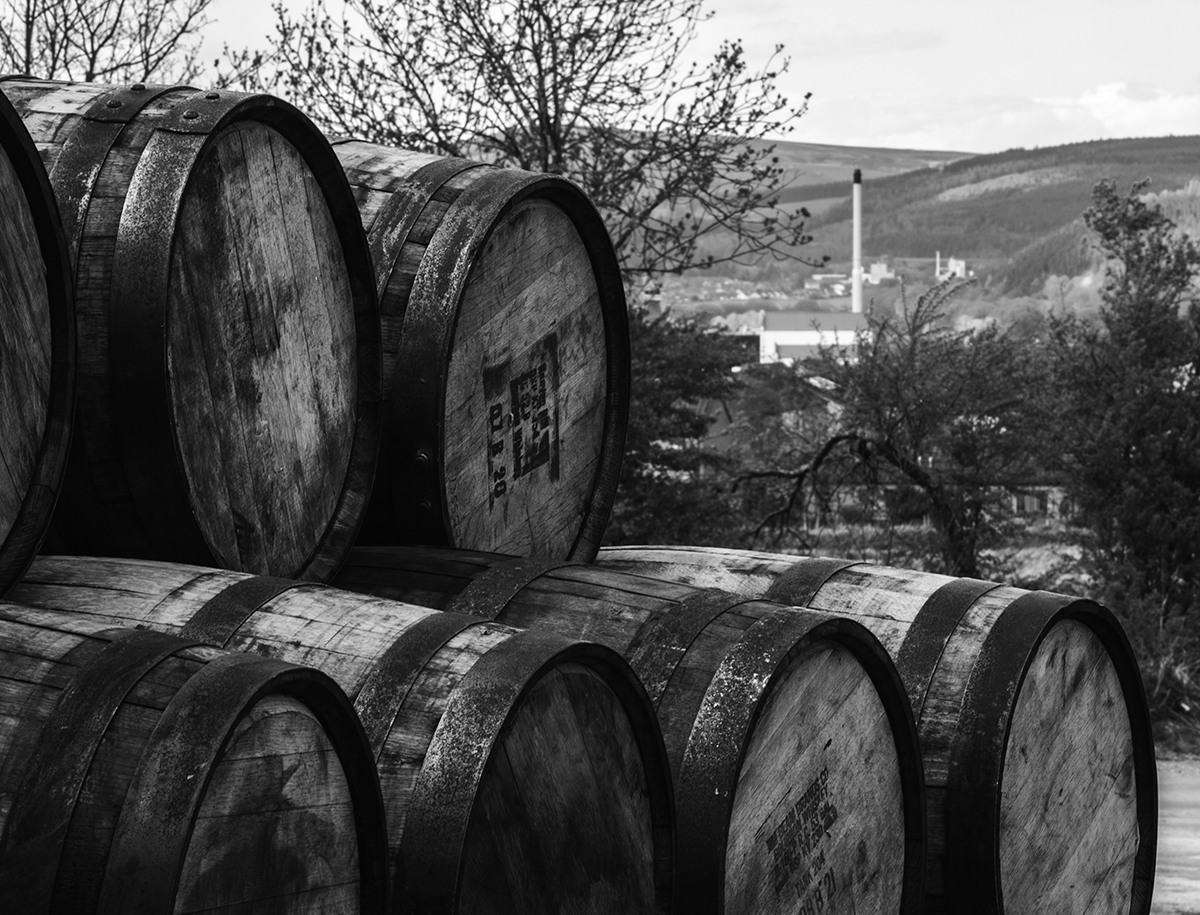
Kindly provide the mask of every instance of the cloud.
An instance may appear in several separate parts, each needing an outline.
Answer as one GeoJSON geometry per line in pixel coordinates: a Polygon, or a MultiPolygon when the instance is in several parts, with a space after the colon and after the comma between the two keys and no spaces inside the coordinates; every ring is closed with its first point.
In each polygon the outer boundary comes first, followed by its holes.
{"type": "MultiPolygon", "coordinates": [[[[810,142],[972,152],[991,152],[1019,146],[1052,145],[1074,141],[1080,132],[1089,133],[1089,127],[1076,123],[1064,126],[1052,110],[1029,99],[1012,97],[959,98],[936,95],[887,94],[833,97],[817,94],[810,104],[810,113],[801,122],[794,138],[810,142]]],[[[1091,129],[1099,129],[1096,121],[1091,129]]]]}
{"type": "Polygon", "coordinates": [[[839,32],[831,35],[815,35],[806,38],[802,52],[803,58],[842,57],[861,55],[872,55],[928,49],[942,44],[946,38],[943,33],[928,29],[894,28],[886,31],[870,33],[839,32]]]}
{"type": "Polygon", "coordinates": [[[810,104],[810,110],[791,138],[806,142],[972,152],[993,152],[1015,147],[1048,146],[1089,140],[1141,136],[1200,134],[1200,92],[1182,96],[1144,85],[1113,83],[1092,88],[1072,97],[1034,98],[1014,96],[955,97],[933,94],[888,93],[849,95],[817,93],[810,104]]]}
{"type": "Polygon", "coordinates": [[[1060,119],[1067,122],[1081,118],[1097,120],[1102,126],[1100,137],[1153,136],[1170,134],[1185,135],[1200,133],[1200,92],[1189,95],[1173,93],[1143,84],[1130,85],[1118,82],[1095,87],[1074,98],[1049,98],[1036,100],[1052,109],[1060,119]]]}

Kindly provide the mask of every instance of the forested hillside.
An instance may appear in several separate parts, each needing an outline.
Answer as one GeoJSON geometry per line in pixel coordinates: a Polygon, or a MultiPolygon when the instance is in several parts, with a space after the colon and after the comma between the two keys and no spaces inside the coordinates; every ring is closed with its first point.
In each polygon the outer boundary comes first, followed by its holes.
{"type": "Polygon", "coordinates": [[[827,196],[836,198],[848,195],[853,169],[861,169],[867,181],[927,169],[931,169],[975,156],[965,152],[841,146],[776,140],[773,144],[759,143],[755,145],[773,145],[790,183],[789,190],[780,197],[784,202],[813,198],[803,193],[809,187],[822,187],[827,196]]]}
{"type": "MultiPolygon", "coordinates": [[[[1159,195],[1167,212],[1178,212],[1181,227],[1200,224],[1200,184],[1188,189],[1189,182],[1200,181],[1200,136],[1100,141],[969,157],[941,165],[866,181],[864,188],[864,252],[867,257],[931,257],[935,252],[973,260],[1008,293],[1035,293],[1049,275],[1073,276],[1086,270],[1093,261],[1079,217],[1088,205],[1092,188],[1102,178],[1114,178],[1124,188],[1143,178],[1150,178],[1149,192],[1159,195]]],[[[808,225],[816,239],[814,248],[831,256],[835,263],[846,261],[850,249],[851,217],[848,181],[790,187],[784,194],[789,203],[819,202],[808,225]]]]}

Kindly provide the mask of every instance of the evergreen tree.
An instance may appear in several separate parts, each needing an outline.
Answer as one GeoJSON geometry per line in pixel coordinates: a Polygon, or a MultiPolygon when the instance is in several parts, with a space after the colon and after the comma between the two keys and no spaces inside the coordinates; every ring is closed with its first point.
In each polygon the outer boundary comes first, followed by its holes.
{"type": "Polygon", "coordinates": [[[1159,208],[1141,197],[1147,182],[1136,183],[1127,195],[1120,196],[1113,181],[1098,183],[1084,218],[1108,264],[1099,321],[1091,323],[1070,316],[1053,322],[1058,406],[1049,442],[1051,454],[1064,471],[1081,520],[1092,535],[1089,559],[1108,601],[1122,614],[1145,662],[1151,701],[1161,709],[1177,703],[1197,670],[1188,671],[1188,646],[1200,647],[1193,605],[1200,596],[1200,310],[1195,307],[1200,264],[1200,250],[1159,208]]]}

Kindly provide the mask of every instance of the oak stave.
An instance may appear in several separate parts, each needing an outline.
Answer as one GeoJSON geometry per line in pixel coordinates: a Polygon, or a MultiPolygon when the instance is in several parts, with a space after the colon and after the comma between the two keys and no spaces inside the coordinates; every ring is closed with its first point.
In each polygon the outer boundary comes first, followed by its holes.
{"type": "Polygon", "coordinates": [[[401,912],[668,912],[673,906],[674,815],[662,740],[645,692],[621,658],[605,647],[296,581],[146,561],[41,556],[14,593],[27,604],[65,609],[84,620],[140,626],[322,669],[352,697],[377,762],[387,818],[393,901],[401,912]]]}
{"type": "Polygon", "coordinates": [[[379,326],[367,244],[346,178],[327,142],[305,115],[275,97],[138,84],[123,87],[5,78],[0,89],[19,111],[46,164],[75,263],[79,378],[79,414],[51,542],[53,551],[170,559],[318,580],[329,576],[353,541],[365,511],[379,445],[379,326]]]}
{"type": "Polygon", "coordinates": [[[601,218],[583,192],[566,178],[381,147],[355,140],[337,140],[334,144],[355,193],[374,256],[382,326],[385,413],[379,478],[362,542],[432,543],[512,553],[587,560],[595,556],[610,512],[620,469],[628,410],[630,357],[624,291],[612,245],[601,218]]]}
{"type": "Polygon", "coordinates": [[[34,556],[49,527],[66,468],[75,398],[75,325],[71,262],[58,209],[44,166],[22,121],[7,99],[0,95],[0,406],[0,558],[0,597],[17,581],[34,556]]]}
{"type": "Polygon", "coordinates": [[[1157,833],[1157,794],[1153,742],[1143,688],[1134,656],[1120,623],[1108,610],[1090,601],[975,581],[838,560],[723,549],[648,546],[604,548],[597,561],[605,568],[769,596],[855,617],[873,630],[895,658],[916,714],[925,756],[931,832],[928,911],[1146,913],[1150,909],[1157,833]]]}
{"type": "Polygon", "coordinates": [[[356,547],[334,581],[337,586],[608,644],[629,659],[656,705],[674,779],[679,830],[679,910],[690,912],[918,912],[924,872],[924,800],[915,726],[895,669],[876,639],[852,621],[763,601],[748,601],[726,592],[696,589],[571,563],[429,547],[356,547]]]}
{"type": "Polygon", "coordinates": [[[386,843],[382,800],[370,750],[346,696],[328,677],[307,668],[218,650],[187,640],[15,604],[0,605],[0,909],[20,913],[241,912],[269,907],[290,912],[384,912],[386,908],[386,843]]]}

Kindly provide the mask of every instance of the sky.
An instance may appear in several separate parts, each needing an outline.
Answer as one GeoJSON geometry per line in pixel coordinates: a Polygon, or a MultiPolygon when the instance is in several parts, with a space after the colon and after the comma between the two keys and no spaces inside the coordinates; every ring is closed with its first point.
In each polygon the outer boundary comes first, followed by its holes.
{"type": "MultiPolygon", "coordinates": [[[[764,67],[778,42],[791,63],[777,85],[789,99],[799,104],[806,92],[813,92],[808,111],[787,139],[803,142],[979,153],[1117,137],[1200,134],[1200,0],[856,0],[838,5],[807,3],[802,0],[706,0],[713,17],[703,24],[690,50],[699,60],[716,50],[723,39],[741,38],[751,66],[764,67]]],[[[269,0],[215,0],[208,47],[263,45],[274,20],[269,0]]],[[[288,0],[289,7],[303,9],[304,0],[288,0]]]]}

